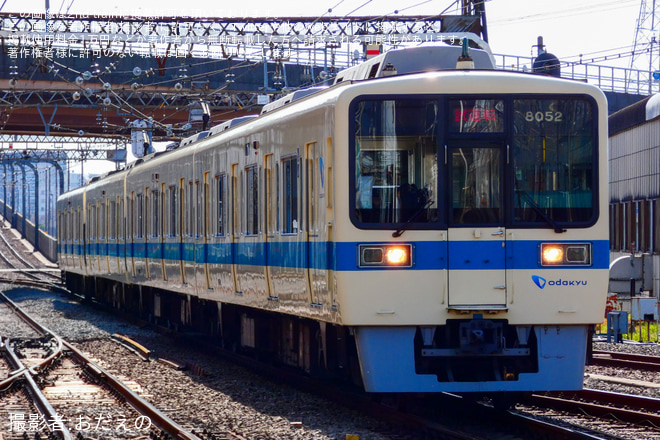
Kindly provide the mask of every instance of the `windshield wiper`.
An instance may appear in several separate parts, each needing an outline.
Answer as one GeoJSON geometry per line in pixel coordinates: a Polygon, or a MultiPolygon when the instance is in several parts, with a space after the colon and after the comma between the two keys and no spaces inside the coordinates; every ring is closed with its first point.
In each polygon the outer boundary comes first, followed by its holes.
{"type": "Polygon", "coordinates": [[[433,200],[429,200],[424,206],[417,211],[404,223],[394,232],[392,234],[393,237],[400,237],[410,224],[423,212],[431,206],[434,202],[433,200]]]}
{"type": "Polygon", "coordinates": [[[558,223],[547,214],[545,212],[534,200],[532,196],[525,191],[516,188],[515,190],[518,194],[522,195],[525,200],[545,221],[554,228],[555,233],[562,233],[566,232],[566,229],[562,228],[558,223]]]}

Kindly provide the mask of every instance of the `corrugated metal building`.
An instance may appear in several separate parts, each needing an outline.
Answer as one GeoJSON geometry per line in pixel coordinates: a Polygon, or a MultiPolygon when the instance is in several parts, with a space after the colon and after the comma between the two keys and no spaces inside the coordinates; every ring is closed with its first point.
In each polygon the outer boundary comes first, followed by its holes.
{"type": "MultiPolygon", "coordinates": [[[[609,119],[610,227],[610,240],[611,260],[623,254],[646,252],[656,254],[653,268],[660,268],[660,95],[654,95],[615,113],[609,119]]],[[[654,270],[654,292],[660,291],[659,272],[654,270]]]]}

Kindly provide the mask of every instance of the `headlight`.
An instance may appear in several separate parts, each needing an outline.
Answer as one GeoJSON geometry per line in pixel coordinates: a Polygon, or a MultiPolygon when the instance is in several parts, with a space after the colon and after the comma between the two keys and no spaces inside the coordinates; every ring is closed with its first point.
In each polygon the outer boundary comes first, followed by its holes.
{"type": "Polygon", "coordinates": [[[541,253],[540,258],[542,266],[561,266],[565,265],[576,266],[587,266],[591,265],[591,243],[541,243],[541,253]]]}
{"type": "Polygon", "coordinates": [[[393,244],[373,245],[359,245],[359,267],[412,267],[412,245],[408,244],[393,244]]]}

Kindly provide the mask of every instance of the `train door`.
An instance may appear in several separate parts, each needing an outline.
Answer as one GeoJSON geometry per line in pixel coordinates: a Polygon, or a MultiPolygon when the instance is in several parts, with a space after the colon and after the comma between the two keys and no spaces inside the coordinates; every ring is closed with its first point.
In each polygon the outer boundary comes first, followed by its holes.
{"type": "Polygon", "coordinates": [[[76,228],[76,236],[77,240],[75,240],[78,247],[77,257],[78,259],[78,264],[81,270],[85,269],[86,261],[86,250],[85,235],[86,233],[84,217],[84,211],[82,207],[78,205],[76,214],[77,218],[76,228]]]}
{"type": "Polygon", "coordinates": [[[209,266],[209,213],[210,201],[209,172],[205,172],[203,175],[202,201],[201,236],[201,242],[203,258],[205,281],[205,287],[207,290],[211,289],[211,282],[209,266]]]}
{"type": "Polygon", "coordinates": [[[454,309],[475,308],[506,308],[505,233],[503,225],[503,191],[505,147],[497,143],[477,144],[465,141],[449,147],[450,195],[448,243],[448,261],[449,307],[454,309]]]}
{"type": "Polygon", "coordinates": [[[118,199],[118,217],[117,221],[118,225],[118,241],[119,249],[118,254],[119,268],[118,270],[120,274],[124,274],[127,272],[126,261],[126,227],[127,227],[126,223],[125,200],[123,196],[119,196],[118,199]]]}
{"type": "Polygon", "coordinates": [[[160,225],[158,234],[160,237],[160,264],[163,281],[167,281],[167,275],[165,261],[165,248],[166,244],[165,240],[166,236],[166,208],[165,210],[166,202],[166,183],[161,183],[160,200],[160,210],[158,216],[160,219],[160,225]]]}
{"type": "Polygon", "coordinates": [[[186,218],[185,214],[186,210],[185,203],[185,179],[179,179],[179,189],[178,187],[179,194],[178,213],[177,217],[178,221],[176,234],[178,243],[178,258],[181,280],[182,285],[187,283],[184,256],[184,245],[185,227],[184,223],[186,218]]]}
{"type": "Polygon", "coordinates": [[[127,203],[128,205],[126,242],[128,266],[128,271],[133,278],[136,274],[135,261],[135,192],[131,192],[127,203]]]}
{"type": "Polygon", "coordinates": [[[277,188],[276,186],[277,178],[274,164],[273,153],[264,156],[264,198],[265,202],[264,209],[264,216],[265,232],[264,236],[265,246],[264,258],[265,256],[264,273],[268,298],[274,298],[273,294],[271,258],[271,244],[275,238],[277,228],[276,215],[277,217],[276,204],[276,194],[277,188]]]}
{"type": "Polygon", "coordinates": [[[237,294],[242,293],[240,287],[239,278],[237,272],[238,256],[236,250],[238,243],[238,236],[240,228],[239,221],[240,200],[239,193],[239,167],[237,163],[231,165],[231,174],[230,195],[231,205],[229,209],[231,220],[231,246],[232,250],[231,255],[231,269],[234,288],[234,292],[237,294]]]}
{"type": "Polygon", "coordinates": [[[323,163],[317,142],[305,144],[305,183],[304,187],[305,193],[304,213],[305,217],[307,283],[311,298],[311,305],[319,307],[323,304],[323,293],[327,291],[323,267],[326,253],[325,246],[325,231],[321,224],[319,205],[324,196],[323,163]]]}

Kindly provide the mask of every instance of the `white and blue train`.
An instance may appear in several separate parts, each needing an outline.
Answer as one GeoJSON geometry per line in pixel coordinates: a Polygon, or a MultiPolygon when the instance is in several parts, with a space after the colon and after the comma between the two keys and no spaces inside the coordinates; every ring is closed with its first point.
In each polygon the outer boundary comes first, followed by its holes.
{"type": "Polygon", "coordinates": [[[472,50],[475,69],[456,69],[459,47],[434,46],[390,51],[338,75],[334,85],[298,99],[290,96],[269,105],[259,117],[211,131],[208,136],[172,151],[157,153],[58,198],[59,261],[69,288],[165,325],[213,334],[230,347],[315,373],[339,375],[362,383],[368,392],[504,392],[581,389],[590,327],[603,319],[608,277],[607,107],[603,92],[588,84],[532,74],[496,71],[487,51],[472,50]]]}

